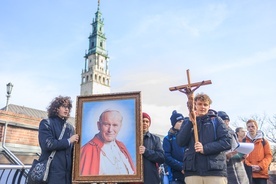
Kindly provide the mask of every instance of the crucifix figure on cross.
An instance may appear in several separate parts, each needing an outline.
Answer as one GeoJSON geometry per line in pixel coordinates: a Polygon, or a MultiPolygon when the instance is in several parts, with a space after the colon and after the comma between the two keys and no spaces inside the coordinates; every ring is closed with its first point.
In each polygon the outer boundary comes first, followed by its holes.
{"type": "Polygon", "coordinates": [[[181,92],[186,94],[188,98],[187,106],[189,111],[189,116],[190,120],[193,124],[194,134],[195,142],[198,142],[198,132],[197,127],[196,116],[194,106],[194,91],[198,89],[200,86],[205,85],[212,84],[211,80],[208,80],[200,82],[192,83],[191,84],[190,79],[189,68],[186,72],[188,81],[188,84],[178,86],[169,88],[170,91],[175,91],[177,90],[181,92]]]}

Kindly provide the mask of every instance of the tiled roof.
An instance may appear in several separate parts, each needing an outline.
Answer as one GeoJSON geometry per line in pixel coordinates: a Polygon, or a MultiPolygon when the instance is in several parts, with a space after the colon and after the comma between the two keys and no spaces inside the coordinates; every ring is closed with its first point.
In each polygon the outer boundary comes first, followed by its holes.
{"type": "MultiPolygon", "coordinates": [[[[12,104],[9,104],[8,107],[8,111],[19,114],[21,114],[37,118],[42,118],[40,119],[47,118],[48,116],[48,115],[47,111],[44,111],[23,106],[16,105],[12,104]]],[[[68,120],[68,122],[74,125],[75,123],[75,118],[71,117],[68,120]]],[[[5,107],[0,110],[4,110],[7,108],[5,107]]]]}

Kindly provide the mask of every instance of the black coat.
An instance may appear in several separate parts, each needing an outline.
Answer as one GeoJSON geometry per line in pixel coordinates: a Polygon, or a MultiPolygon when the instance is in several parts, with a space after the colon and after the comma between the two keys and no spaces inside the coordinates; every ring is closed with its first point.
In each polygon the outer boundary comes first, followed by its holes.
{"type": "Polygon", "coordinates": [[[71,178],[72,168],[72,145],[70,145],[68,139],[74,134],[74,130],[73,126],[68,123],[62,139],[58,140],[64,124],[66,121],[58,117],[49,118],[49,122],[44,119],[40,122],[39,129],[39,144],[41,148],[41,153],[40,160],[47,160],[52,151],[56,150],[55,155],[50,167],[48,179],[48,184],[71,184],[72,182],[71,178]]]}
{"type": "Polygon", "coordinates": [[[227,177],[226,166],[226,160],[225,151],[231,149],[231,137],[226,127],[221,118],[216,117],[212,117],[216,122],[215,124],[208,115],[204,115],[196,118],[197,122],[197,126],[199,139],[203,146],[204,154],[196,153],[194,147],[195,142],[192,122],[189,120],[182,124],[181,128],[177,136],[177,143],[181,146],[186,146],[187,148],[184,155],[184,160],[183,167],[185,172],[185,176],[195,176],[193,175],[202,176],[220,176],[227,177]]]}
{"type": "Polygon", "coordinates": [[[159,166],[165,161],[164,152],[162,148],[161,141],[159,137],[148,132],[144,135],[144,145],[146,148],[145,152],[143,155],[143,165],[144,171],[143,169],[144,175],[144,184],[158,184],[160,183],[159,170],[159,166]]]}

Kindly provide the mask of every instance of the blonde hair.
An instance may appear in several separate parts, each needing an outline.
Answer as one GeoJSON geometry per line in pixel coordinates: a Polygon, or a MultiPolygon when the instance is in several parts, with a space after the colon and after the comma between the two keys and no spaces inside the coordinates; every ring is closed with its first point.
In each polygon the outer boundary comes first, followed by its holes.
{"type": "Polygon", "coordinates": [[[203,93],[200,93],[196,95],[194,99],[195,102],[199,100],[205,102],[209,102],[209,105],[213,104],[212,103],[212,101],[208,95],[203,93]]]}

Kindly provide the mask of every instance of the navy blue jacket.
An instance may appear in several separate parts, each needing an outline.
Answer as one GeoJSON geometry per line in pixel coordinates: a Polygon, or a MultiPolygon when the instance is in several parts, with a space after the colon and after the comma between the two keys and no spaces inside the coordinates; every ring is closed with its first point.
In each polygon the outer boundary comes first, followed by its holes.
{"type": "Polygon", "coordinates": [[[72,184],[71,178],[72,168],[72,145],[70,145],[68,139],[74,134],[74,130],[73,126],[68,123],[62,139],[58,140],[64,124],[66,121],[58,117],[50,118],[49,117],[50,123],[44,119],[40,122],[39,129],[39,144],[41,148],[42,154],[41,152],[40,160],[47,160],[52,151],[57,150],[51,164],[49,172],[48,181],[49,184],[72,184]]]}
{"type": "Polygon", "coordinates": [[[177,143],[181,146],[185,146],[187,147],[185,151],[183,167],[185,172],[185,176],[192,176],[196,175],[201,176],[220,176],[227,177],[226,166],[226,160],[225,151],[231,149],[231,137],[226,127],[221,118],[213,117],[217,122],[215,126],[208,115],[204,115],[196,118],[199,140],[203,146],[204,154],[196,153],[194,147],[195,142],[192,122],[189,120],[182,124],[181,128],[177,136],[177,143]]]}
{"type": "Polygon", "coordinates": [[[146,148],[144,153],[143,156],[143,160],[144,184],[158,184],[160,183],[159,170],[159,166],[163,163],[164,163],[165,158],[164,157],[164,152],[162,148],[161,141],[159,137],[148,132],[144,135],[144,140],[143,138],[145,148],[146,148]]]}
{"type": "Polygon", "coordinates": [[[183,169],[183,159],[184,155],[185,147],[181,147],[177,144],[176,139],[177,131],[175,131],[171,128],[167,136],[164,137],[163,142],[163,149],[165,153],[165,163],[171,168],[172,176],[173,178],[171,179],[175,181],[175,180],[183,182],[184,180],[184,174],[180,173],[183,169]]]}

